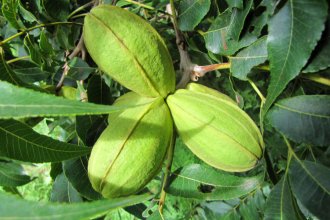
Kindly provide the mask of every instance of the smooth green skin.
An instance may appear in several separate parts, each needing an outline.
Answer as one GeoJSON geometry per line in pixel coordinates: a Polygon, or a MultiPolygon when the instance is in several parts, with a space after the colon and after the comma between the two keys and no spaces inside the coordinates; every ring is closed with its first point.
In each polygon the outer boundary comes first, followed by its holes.
{"type": "Polygon", "coordinates": [[[223,99],[232,103],[236,105],[238,104],[228,96],[224,94],[219,92],[220,91],[215,90],[203,85],[195,83],[189,83],[188,85],[187,83],[186,89],[195,92],[197,92],[216,97],[220,99],[223,99]]]}
{"type": "Polygon", "coordinates": [[[92,9],[89,14],[85,16],[83,31],[84,42],[89,53],[97,65],[104,71],[124,86],[143,96],[150,97],[165,97],[171,92],[175,91],[175,74],[174,69],[170,55],[164,42],[160,36],[153,27],[140,17],[128,11],[115,6],[105,5],[101,5],[92,9]]]}
{"type": "MultiPolygon", "coordinates": [[[[110,115],[109,125],[102,134],[94,146],[89,160],[88,169],[88,175],[94,189],[99,192],[106,198],[112,198],[126,196],[138,192],[159,172],[165,157],[167,149],[172,142],[173,129],[173,125],[169,110],[162,98],[155,98],[152,103],[137,107],[128,109],[115,116],[110,115]]],[[[146,103],[150,102],[150,98],[142,97],[132,93],[128,93],[120,98],[120,100],[114,105],[120,105],[132,98],[131,102],[146,103]]]]}
{"type": "Polygon", "coordinates": [[[252,169],[262,155],[264,144],[259,130],[251,118],[234,103],[227,98],[223,98],[223,94],[216,94],[214,89],[211,93],[204,93],[185,89],[181,89],[176,91],[173,95],[168,96],[167,103],[170,109],[175,126],[183,141],[194,154],[207,163],[212,166],[219,169],[232,172],[243,172],[252,169]]]}

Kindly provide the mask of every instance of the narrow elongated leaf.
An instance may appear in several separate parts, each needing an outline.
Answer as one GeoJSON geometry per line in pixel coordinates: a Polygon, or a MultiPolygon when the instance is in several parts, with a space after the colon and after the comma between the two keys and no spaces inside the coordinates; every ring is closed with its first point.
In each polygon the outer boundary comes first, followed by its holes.
{"type": "Polygon", "coordinates": [[[34,14],[24,8],[23,4],[19,1],[21,0],[18,0],[19,7],[18,7],[20,15],[21,14],[25,21],[32,22],[30,23],[34,22],[38,22],[38,19],[33,15],[34,14]]]}
{"type": "Polygon", "coordinates": [[[291,188],[289,184],[289,178],[287,174],[285,174],[282,178],[275,186],[272,190],[267,200],[265,212],[265,220],[293,220],[304,219],[301,212],[298,208],[296,201],[292,193],[291,188]]]}
{"type": "Polygon", "coordinates": [[[244,9],[241,10],[241,9],[236,8],[232,9],[232,13],[229,25],[228,26],[227,39],[238,41],[242,30],[244,25],[245,20],[252,6],[253,2],[253,0],[247,0],[243,2],[245,2],[244,9]]]}
{"type": "Polygon", "coordinates": [[[87,115],[89,116],[77,116],[76,119],[76,131],[80,139],[83,143],[83,145],[89,146],[93,146],[97,139],[105,128],[106,128],[107,124],[107,122],[106,118],[100,115],[98,116],[93,115],[93,116],[87,115]]]}
{"type": "Polygon", "coordinates": [[[313,214],[320,219],[328,219],[330,215],[330,211],[329,207],[330,201],[330,169],[320,164],[315,163],[308,161],[301,161],[293,158],[289,171],[289,175],[292,188],[295,195],[304,206],[313,214]]]}
{"type": "Polygon", "coordinates": [[[326,68],[330,67],[330,19],[328,19],[327,23],[327,27],[323,34],[318,46],[315,49],[317,53],[306,68],[302,71],[305,73],[311,73],[326,69],[326,68]]]}
{"type": "Polygon", "coordinates": [[[251,24],[249,28],[249,30],[252,30],[252,33],[257,36],[258,36],[261,34],[262,30],[268,22],[268,21],[270,17],[273,13],[276,6],[275,7],[276,0],[262,0],[258,6],[254,6],[254,13],[252,18],[250,18],[251,20],[251,24]],[[261,13],[260,15],[260,11],[264,11],[261,13]]]}
{"type": "Polygon", "coordinates": [[[42,30],[40,34],[39,46],[41,50],[42,51],[46,53],[50,53],[48,54],[54,53],[54,51],[53,47],[48,40],[47,36],[46,35],[46,31],[44,30],[42,30]]]}
{"type": "Polygon", "coordinates": [[[255,190],[252,194],[244,198],[247,200],[243,202],[241,200],[241,203],[239,209],[239,213],[241,216],[240,220],[241,219],[263,219],[264,209],[266,201],[265,195],[264,194],[266,191],[266,187],[263,188],[259,188],[255,190]]]}
{"type": "Polygon", "coordinates": [[[30,36],[31,35],[26,35],[26,37],[24,39],[24,46],[26,47],[32,61],[39,65],[39,67],[42,63],[42,59],[40,51],[38,45],[34,43],[30,36]]]}
{"type": "Polygon", "coordinates": [[[18,164],[13,162],[0,162],[0,186],[13,187],[20,186],[25,184],[31,181],[32,179],[31,177],[25,174],[24,175],[24,171],[21,165],[18,164]]]}
{"type": "Polygon", "coordinates": [[[16,85],[23,86],[27,85],[15,74],[15,73],[6,62],[6,61],[4,58],[4,52],[2,48],[0,46],[0,72],[1,72],[0,76],[0,80],[6,81],[16,85]]]}
{"type": "Polygon", "coordinates": [[[312,0],[288,0],[280,10],[269,22],[269,34],[267,40],[267,46],[270,62],[270,66],[271,78],[266,101],[263,110],[262,116],[264,116],[276,99],[285,88],[288,83],[299,74],[300,71],[306,63],[312,51],[320,37],[324,28],[324,24],[327,14],[327,3],[323,0],[316,1],[312,0]]]}
{"type": "Polygon", "coordinates": [[[70,2],[65,0],[60,0],[54,1],[50,0],[42,1],[42,5],[46,11],[48,15],[49,15],[55,20],[60,21],[58,20],[62,21],[66,20],[66,19],[70,12],[70,2]]]}
{"type": "Polygon", "coordinates": [[[17,12],[19,4],[19,0],[3,0],[2,3],[2,13],[3,15],[7,20],[15,29],[20,29],[25,27],[19,18],[17,12]]]}
{"type": "Polygon", "coordinates": [[[226,1],[230,8],[236,7],[237,8],[242,9],[243,7],[243,1],[241,0],[226,0],[226,1]]]}
{"type": "MultiPolygon", "coordinates": [[[[47,79],[51,74],[48,72],[41,70],[39,66],[33,62],[29,61],[22,61],[24,60],[16,62],[11,66],[14,68],[12,68],[15,74],[22,80],[27,83],[32,83],[44,80],[45,82],[47,79]]],[[[10,82],[13,84],[15,83],[10,82]]],[[[25,87],[27,86],[22,85],[25,87]]]]}
{"type": "Polygon", "coordinates": [[[178,22],[179,28],[183,31],[190,31],[194,29],[208,12],[210,8],[211,2],[210,0],[182,0],[184,1],[180,1],[179,9],[178,22]]]}
{"type": "Polygon", "coordinates": [[[267,37],[263,37],[249,46],[240,51],[236,56],[230,57],[231,67],[231,71],[233,76],[238,78],[242,80],[247,80],[247,76],[249,72],[253,67],[262,63],[266,61],[267,57],[267,53],[266,42],[267,37]]]}
{"type": "Polygon", "coordinates": [[[6,82],[0,81],[0,118],[20,118],[24,117],[45,116],[81,115],[105,114],[122,110],[130,106],[126,106],[118,107],[114,106],[98,105],[90,103],[82,103],[77,101],[73,101],[47,94],[41,93],[31,90],[14,86],[6,82]]]}
{"type": "Polygon", "coordinates": [[[276,103],[267,116],[273,126],[278,130],[294,141],[300,143],[302,142],[320,146],[325,146],[330,144],[330,96],[326,95],[304,95],[302,96],[298,96],[282,100],[276,103]]]}
{"type": "Polygon", "coordinates": [[[81,202],[83,201],[82,198],[77,191],[73,187],[64,174],[63,172],[62,174],[58,175],[55,180],[53,185],[53,189],[52,189],[50,201],[55,202],[65,202],[70,203],[81,202]]]}
{"type": "Polygon", "coordinates": [[[198,164],[193,164],[178,170],[174,172],[171,176],[170,184],[166,190],[169,193],[178,196],[189,198],[193,198],[211,200],[230,199],[239,197],[248,193],[255,189],[263,180],[263,174],[251,177],[240,177],[207,167],[202,166],[198,164]]]}
{"type": "Polygon", "coordinates": [[[75,145],[57,141],[47,136],[41,135],[36,132],[31,128],[23,123],[13,120],[0,120],[0,156],[8,157],[9,158],[22,161],[39,163],[40,162],[49,162],[62,161],[68,159],[77,157],[88,154],[90,152],[90,148],[77,146],[75,145]]]}
{"type": "MultiPolygon", "coordinates": [[[[240,28],[238,27],[230,26],[233,18],[237,15],[230,12],[232,11],[227,10],[219,15],[214,21],[210,27],[207,32],[203,33],[206,48],[213,53],[224,55],[231,55],[240,49],[249,45],[257,40],[257,36],[254,35],[248,32],[243,35],[240,40],[236,40],[232,39],[227,36],[229,28],[231,28],[232,32],[240,33],[240,31],[236,31],[240,28]]],[[[240,21],[243,22],[245,21],[240,21]]]]}
{"type": "Polygon", "coordinates": [[[89,66],[83,59],[75,57],[76,58],[74,58],[68,62],[68,64],[70,68],[68,73],[68,77],[72,78],[76,80],[85,80],[94,70],[95,72],[95,68],[89,66]]]}
{"type": "Polygon", "coordinates": [[[102,196],[93,189],[88,177],[87,170],[87,168],[88,162],[86,157],[80,157],[82,158],[65,161],[63,166],[63,170],[66,176],[74,188],[84,197],[91,200],[96,200],[102,198],[102,196]]]}
{"type": "Polygon", "coordinates": [[[49,203],[43,204],[38,202],[28,201],[19,198],[15,196],[0,192],[0,201],[2,205],[0,207],[0,219],[22,220],[29,219],[52,220],[72,220],[89,219],[101,216],[105,214],[110,210],[122,207],[129,206],[151,199],[153,197],[149,194],[140,195],[108,200],[97,201],[88,203],[66,204],[55,204],[49,203]]]}
{"type": "Polygon", "coordinates": [[[227,10],[221,14],[213,21],[211,26],[210,27],[207,32],[203,33],[205,39],[206,47],[208,50],[214,53],[220,53],[228,48],[226,41],[227,32],[227,28],[229,24],[231,15],[229,10],[227,10]]]}

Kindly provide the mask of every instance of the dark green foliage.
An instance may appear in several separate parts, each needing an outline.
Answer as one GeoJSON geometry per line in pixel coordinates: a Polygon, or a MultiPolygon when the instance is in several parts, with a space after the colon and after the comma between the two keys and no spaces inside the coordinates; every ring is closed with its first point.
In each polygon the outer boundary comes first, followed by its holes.
{"type": "MultiPolygon", "coordinates": [[[[328,0],[227,0],[223,1],[197,0],[175,0],[174,5],[177,11],[177,29],[182,32],[182,42],[177,42],[175,31],[166,7],[169,1],[150,0],[138,1],[118,1],[102,0],[98,3],[113,4],[133,12],[149,22],[159,32],[170,52],[177,75],[177,83],[180,78],[180,57],[176,42],[188,52],[193,65],[231,64],[224,69],[217,69],[200,77],[199,82],[228,95],[252,118],[262,131],[265,144],[265,157],[248,173],[231,173],[218,170],[202,162],[186,147],[180,138],[176,138],[172,167],[165,190],[167,194],[162,215],[157,209],[165,169],[165,164],[157,176],[137,195],[115,199],[105,200],[91,186],[87,172],[88,158],[94,144],[108,124],[107,115],[114,114],[135,104],[118,107],[112,106],[114,100],[129,91],[100,70],[80,43],[84,18],[94,5],[90,0],[2,0],[0,7],[0,218],[21,219],[162,219],[170,220],[185,219],[283,219],[328,219],[330,199],[330,20],[328,0]],[[49,189],[41,188],[32,190],[31,184],[40,185],[44,179],[36,179],[38,170],[34,163],[48,163],[46,174],[51,182],[43,183],[49,189]],[[50,199],[45,204],[30,200],[29,194],[38,200],[50,199]],[[38,192],[44,194],[37,198],[38,192]],[[24,193],[27,188],[32,192],[24,193]]],[[[118,55],[105,48],[110,57],[116,59],[118,55]]],[[[128,63],[119,70],[124,72],[132,64],[128,63]]],[[[134,155],[134,159],[144,155],[134,155]]]]}

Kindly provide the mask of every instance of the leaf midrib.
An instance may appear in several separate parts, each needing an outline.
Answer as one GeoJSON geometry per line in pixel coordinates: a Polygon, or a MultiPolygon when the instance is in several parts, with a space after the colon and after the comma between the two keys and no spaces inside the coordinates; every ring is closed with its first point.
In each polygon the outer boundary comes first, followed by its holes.
{"type": "Polygon", "coordinates": [[[316,117],[321,118],[330,119],[330,116],[317,114],[313,113],[305,112],[299,111],[301,110],[294,109],[288,106],[282,105],[278,103],[275,103],[275,106],[279,106],[278,107],[288,111],[291,112],[295,112],[295,113],[303,115],[316,117]]]}
{"type": "MultiPolygon", "coordinates": [[[[6,133],[13,136],[19,140],[27,143],[42,149],[46,149],[51,151],[67,153],[71,153],[86,152],[86,153],[90,151],[88,148],[79,150],[79,151],[60,150],[55,149],[46,147],[30,141],[19,136],[7,130],[0,126],[0,130],[2,130],[6,133]]],[[[44,136],[48,138],[50,137],[44,136]]],[[[76,146],[72,146],[75,147],[76,149],[76,146]]],[[[19,148],[21,148],[20,146],[19,148]]]]}
{"type": "Polygon", "coordinates": [[[172,173],[172,174],[182,178],[185,179],[187,179],[195,182],[204,184],[213,186],[218,187],[234,188],[243,187],[241,186],[246,186],[246,184],[242,183],[244,184],[237,185],[231,186],[233,185],[226,185],[216,184],[204,181],[201,181],[193,178],[178,174],[179,173],[172,173]]]}

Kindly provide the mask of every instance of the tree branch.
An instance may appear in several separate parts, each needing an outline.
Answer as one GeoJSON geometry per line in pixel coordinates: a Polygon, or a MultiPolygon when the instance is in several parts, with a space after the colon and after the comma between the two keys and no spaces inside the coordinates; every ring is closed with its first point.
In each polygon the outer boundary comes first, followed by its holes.
{"type": "Polygon", "coordinates": [[[85,60],[86,56],[86,49],[84,43],[83,36],[82,34],[77,45],[74,49],[70,55],[66,54],[65,63],[63,67],[63,72],[59,81],[57,85],[55,91],[57,95],[59,91],[60,91],[63,85],[64,81],[65,78],[68,73],[68,72],[70,68],[68,64],[67,58],[69,58],[69,60],[73,59],[75,57],[80,53],[83,60],[85,60]]]}
{"type": "Polygon", "coordinates": [[[166,10],[168,13],[172,15],[171,17],[171,21],[172,21],[176,36],[176,42],[180,57],[180,69],[182,73],[182,76],[180,81],[177,85],[177,89],[182,88],[184,88],[186,85],[190,80],[195,64],[192,63],[188,53],[184,38],[182,33],[178,28],[177,22],[177,18],[173,0],[170,0],[170,5],[167,5],[166,10]]]}

